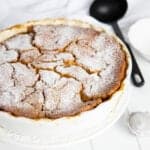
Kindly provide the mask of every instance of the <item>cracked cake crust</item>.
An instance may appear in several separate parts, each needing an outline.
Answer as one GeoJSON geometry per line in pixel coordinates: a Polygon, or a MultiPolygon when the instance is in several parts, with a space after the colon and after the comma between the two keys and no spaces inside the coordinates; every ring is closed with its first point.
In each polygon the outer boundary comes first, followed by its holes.
{"type": "Polygon", "coordinates": [[[120,42],[116,38],[102,30],[97,30],[90,25],[74,21],[76,24],[68,24],[63,20],[65,24],[59,23],[57,19],[56,22],[46,23],[38,23],[30,22],[21,26],[16,26],[2,32],[4,39],[0,39],[1,44],[0,45],[0,109],[4,111],[9,112],[17,116],[22,116],[30,118],[57,118],[74,115],[84,111],[90,110],[109,98],[120,88],[122,82],[125,77],[126,67],[127,69],[126,55],[120,42]],[[6,36],[6,32],[7,31],[12,30],[12,34],[6,36]],[[16,27],[16,33],[13,31],[16,27]]]}

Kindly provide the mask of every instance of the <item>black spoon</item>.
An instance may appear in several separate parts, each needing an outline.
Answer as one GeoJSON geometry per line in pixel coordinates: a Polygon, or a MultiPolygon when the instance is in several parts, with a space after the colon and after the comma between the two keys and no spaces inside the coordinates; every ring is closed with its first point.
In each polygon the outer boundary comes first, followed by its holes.
{"type": "Polygon", "coordinates": [[[132,51],[129,45],[125,40],[121,31],[117,23],[117,22],[125,13],[127,9],[128,5],[126,0],[95,0],[93,4],[91,5],[90,12],[91,16],[95,17],[97,19],[106,23],[107,23],[111,24],[115,32],[126,45],[130,53],[132,60],[132,70],[131,77],[134,85],[138,87],[144,85],[144,79],[138,65],[132,51]]]}

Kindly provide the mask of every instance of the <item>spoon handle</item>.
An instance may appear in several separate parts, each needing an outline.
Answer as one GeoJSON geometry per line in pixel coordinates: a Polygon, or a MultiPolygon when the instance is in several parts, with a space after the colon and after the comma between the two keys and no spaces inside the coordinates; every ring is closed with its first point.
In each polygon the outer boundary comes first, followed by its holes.
{"type": "Polygon", "coordinates": [[[117,23],[118,22],[114,22],[113,24],[112,22],[112,26],[114,30],[118,37],[120,37],[120,39],[124,42],[128,49],[130,53],[132,60],[132,67],[131,78],[134,85],[138,87],[143,86],[145,82],[142,74],[138,65],[131,49],[129,45],[125,40],[121,31],[117,23]]]}

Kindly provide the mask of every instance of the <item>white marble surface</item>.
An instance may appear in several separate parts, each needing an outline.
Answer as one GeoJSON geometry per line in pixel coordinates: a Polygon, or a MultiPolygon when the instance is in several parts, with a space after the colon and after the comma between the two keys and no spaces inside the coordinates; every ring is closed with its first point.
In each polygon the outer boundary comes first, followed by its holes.
{"type": "MultiPolygon", "coordinates": [[[[131,82],[131,95],[130,97],[131,101],[126,112],[114,126],[101,135],[97,136],[89,141],[84,142],[60,148],[54,148],[54,150],[70,150],[68,149],[74,150],[78,149],[95,150],[103,149],[104,150],[108,150],[113,149],[118,150],[122,149],[123,150],[129,149],[140,150],[150,150],[150,137],[143,138],[141,137],[137,137],[133,135],[128,131],[127,124],[127,118],[129,113],[136,111],[150,111],[150,63],[142,58],[139,54],[134,51],[137,60],[145,78],[145,84],[143,87],[139,88],[134,87],[131,82]]],[[[0,29],[16,23],[21,22],[32,19],[35,19],[45,17],[61,17],[65,16],[70,17],[79,16],[77,15],[87,16],[89,7],[92,0],[44,0],[46,1],[40,0],[0,0],[1,5],[0,6],[0,15],[1,13],[0,22],[0,29]]],[[[146,0],[128,0],[129,4],[129,8],[127,13],[123,19],[119,22],[120,26],[124,33],[127,39],[127,32],[131,24],[137,20],[144,17],[150,17],[150,1],[146,0]]],[[[16,145],[12,145],[5,143],[0,142],[0,149],[7,150],[11,149],[12,150],[32,150],[27,147],[23,147],[16,145]]]]}

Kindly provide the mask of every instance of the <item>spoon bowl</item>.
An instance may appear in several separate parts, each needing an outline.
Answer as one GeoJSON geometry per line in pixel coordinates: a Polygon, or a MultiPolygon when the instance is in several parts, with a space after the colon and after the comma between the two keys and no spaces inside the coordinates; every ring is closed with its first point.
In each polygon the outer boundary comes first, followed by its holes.
{"type": "Polygon", "coordinates": [[[92,5],[90,9],[90,13],[93,17],[97,18],[97,19],[107,23],[113,22],[120,19],[121,18],[122,18],[127,10],[128,5],[127,4],[126,0],[103,0],[105,1],[101,0],[96,0],[92,5]]]}

